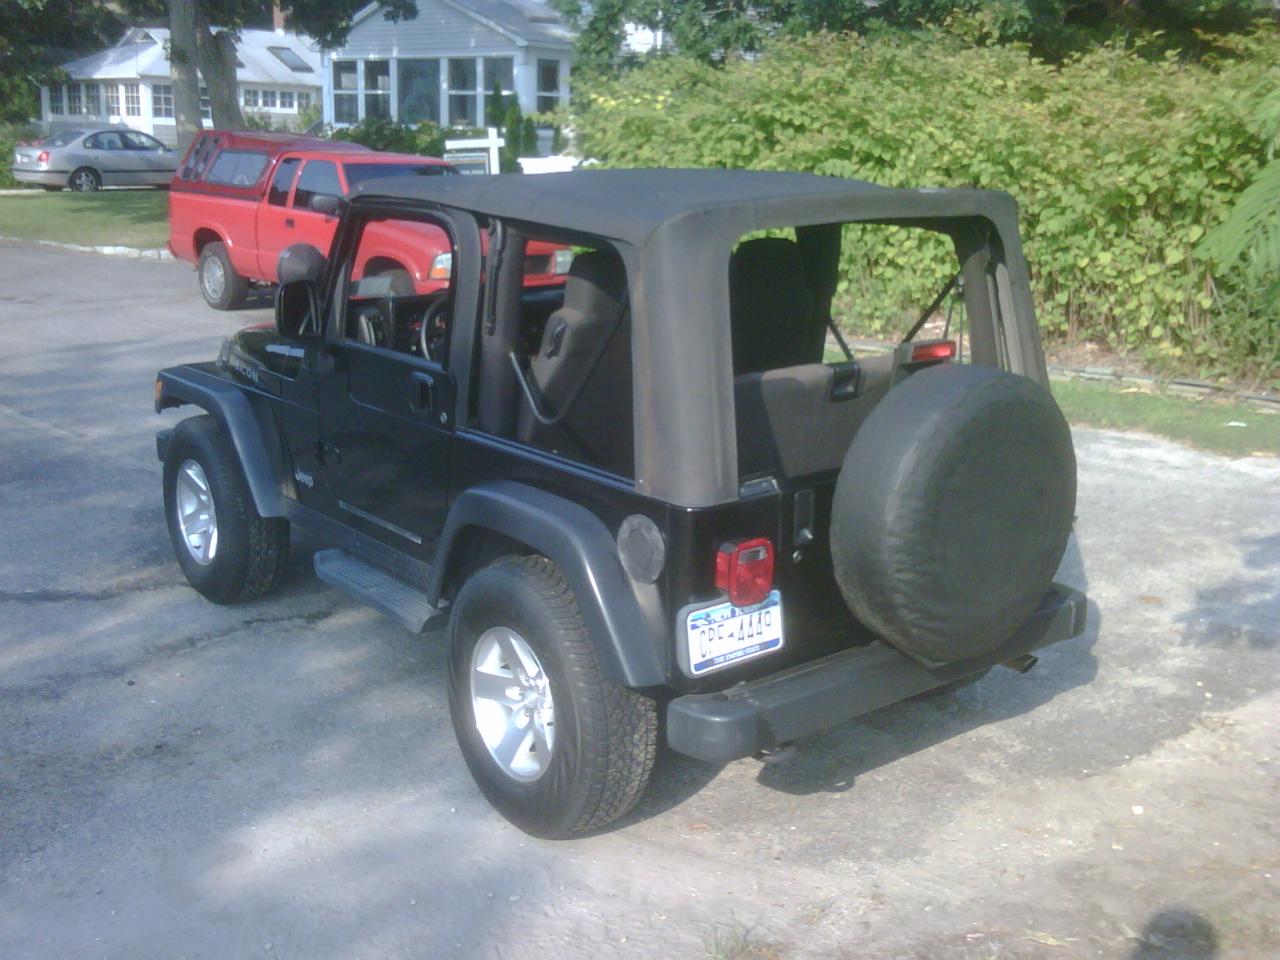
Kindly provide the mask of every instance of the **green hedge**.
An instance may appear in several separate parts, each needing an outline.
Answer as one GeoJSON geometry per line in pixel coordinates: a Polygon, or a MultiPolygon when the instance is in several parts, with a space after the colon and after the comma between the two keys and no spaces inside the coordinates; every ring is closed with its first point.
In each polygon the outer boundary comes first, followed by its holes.
{"type": "Polygon", "coordinates": [[[23,185],[14,180],[10,172],[15,147],[22,143],[31,141],[39,135],[37,130],[32,125],[0,123],[0,188],[7,189],[23,187],[23,185]]]}
{"type": "MultiPolygon", "coordinates": [[[[804,170],[901,186],[974,186],[1007,190],[1021,203],[1023,239],[1036,283],[1041,323],[1050,336],[1102,340],[1119,349],[1136,348],[1172,366],[1269,382],[1280,359],[1280,324],[1259,312],[1259,298],[1233,277],[1217,277],[1195,249],[1208,228],[1219,222],[1266,159],[1267,145],[1256,124],[1258,101],[1280,82],[1280,32],[1268,31],[1236,40],[1228,58],[1189,66],[1171,55],[1152,61],[1118,48],[1105,47],[1056,67],[1037,62],[1017,47],[972,47],[945,35],[877,37],[823,34],[777,43],[761,57],[713,68],[680,58],[661,58],[620,78],[581,82],[575,122],[584,154],[611,166],[680,166],[804,170]]],[[[900,324],[903,312],[928,302],[947,272],[937,247],[899,230],[846,257],[844,291],[862,304],[855,321],[861,332],[885,331],[900,324]]]]}

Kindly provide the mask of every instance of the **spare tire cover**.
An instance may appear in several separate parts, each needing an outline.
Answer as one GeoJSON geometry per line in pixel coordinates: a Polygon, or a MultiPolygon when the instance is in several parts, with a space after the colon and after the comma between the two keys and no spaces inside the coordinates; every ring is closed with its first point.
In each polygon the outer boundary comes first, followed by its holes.
{"type": "Polygon", "coordinates": [[[988,653],[1002,644],[1033,613],[1061,561],[1072,525],[1076,493],[1076,465],[1069,429],[1050,393],[1034,381],[989,367],[943,364],[915,373],[889,391],[858,431],[844,459],[834,495],[830,540],[835,577],[846,601],[857,618],[896,648],[926,663],[957,661],[988,653]]]}

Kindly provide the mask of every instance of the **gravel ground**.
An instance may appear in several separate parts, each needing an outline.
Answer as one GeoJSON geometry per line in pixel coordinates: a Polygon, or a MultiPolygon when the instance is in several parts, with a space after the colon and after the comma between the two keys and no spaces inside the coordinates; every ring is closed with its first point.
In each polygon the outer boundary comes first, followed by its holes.
{"type": "Polygon", "coordinates": [[[304,539],[282,593],[235,609],[209,606],[183,583],[164,530],[153,432],[178,416],[150,413],[152,373],[162,365],[212,357],[226,333],[267,313],[214,314],[201,303],[189,267],[0,244],[0,957],[34,957],[889,958],[1273,958],[1280,955],[1280,670],[1280,463],[1262,459],[1229,461],[1140,435],[1077,430],[1081,482],[1078,533],[1061,578],[1089,591],[1091,626],[1085,636],[1050,649],[1026,677],[1002,670],[948,699],[898,705],[807,739],[768,765],[751,759],[720,767],[663,755],[650,791],[632,817],[599,835],[566,843],[532,841],[487,808],[460,761],[447,716],[441,634],[416,637],[316,582],[304,539]]]}

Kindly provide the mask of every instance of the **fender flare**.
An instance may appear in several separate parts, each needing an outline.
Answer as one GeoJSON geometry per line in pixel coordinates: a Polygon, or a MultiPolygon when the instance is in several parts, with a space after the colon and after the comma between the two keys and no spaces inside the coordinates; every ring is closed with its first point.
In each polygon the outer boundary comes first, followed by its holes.
{"type": "Polygon", "coordinates": [[[278,455],[279,443],[269,448],[263,437],[264,429],[274,434],[275,428],[268,410],[259,416],[249,398],[238,385],[203,369],[188,365],[163,369],[156,378],[155,412],[188,404],[197,406],[211,414],[232,441],[257,511],[262,517],[281,517],[286,515],[286,497],[292,490],[278,455]],[[277,457],[273,458],[268,449],[277,450],[277,457]]]}
{"type": "Polygon", "coordinates": [[[439,541],[427,593],[434,604],[439,600],[450,563],[459,561],[460,535],[469,528],[491,531],[526,545],[556,563],[572,588],[602,670],[609,679],[633,689],[663,685],[668,677],[668,640],[663,606],[657,586],[634,582],[623,570],[614,538],[597,515],[581,505],[529,485],[510,481],[498,481],[466,489],[453,503],[439,541]]]}

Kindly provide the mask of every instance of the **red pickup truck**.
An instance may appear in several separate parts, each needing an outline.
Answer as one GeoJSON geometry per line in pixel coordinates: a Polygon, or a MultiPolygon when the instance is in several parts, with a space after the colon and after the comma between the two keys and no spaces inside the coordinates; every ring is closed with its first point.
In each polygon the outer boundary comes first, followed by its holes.
{"type": "MultiPolygon", "coordinates": [[[[311,208],[315,197],[344,195],[362,182],[377,177],[408,175],[459,175],[453,167],[439,159],[374,151],[360,145],[280,133],[213,130],[197,135],[171,183],[169,197],[170,249],[174,256],[197,265],[200,291],[211,307],[225,311],[242,305],[251,282],[276,283],[278,257],[285,248],[304,242],[327,256],[338,221],[335,215],[311,208]]],[[[452,267],[449,241],[437,227],[402,223],[372,226],[361,243],[361,259],[353,265],[353,279],[386,275],[396,294],[427,294],[448,285],[452,267]]],[[[542,269],[526,275],[526,282],[563,283],[570,256],[558,256],[559,247],[531,244],[527,254],[545,261],[542,269]]]]}

